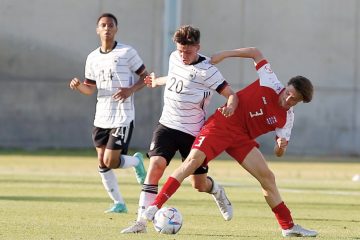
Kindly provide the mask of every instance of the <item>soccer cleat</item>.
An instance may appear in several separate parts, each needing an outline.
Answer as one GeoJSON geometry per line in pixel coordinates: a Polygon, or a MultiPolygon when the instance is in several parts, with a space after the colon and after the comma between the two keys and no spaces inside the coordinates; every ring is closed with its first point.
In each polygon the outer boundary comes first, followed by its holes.
{"type": "Polygon", "coordinates": [[[291,229],[282,230],[282,235],[285,237],[315,237],[319,234],[317,232],[313,230],[309,230],[304,228],[299,225],[295,224],[291,229]]]}
{"type": "Polygon", "coordinates": [[[144,165],[144,161],[143,156],[140,152],[136,152],[133,156],[138,158],[139,160],[139,161],[138,165],[134,167],[134,168],[136,175],[137,182],[142,185],[144,182],[147,174],[144,165]]]}
{"type": "Polygon", "coordinates": [[[123,233],[145,233],[147,232],[146,227],[146,223],[139,221],[135,221],[135,223],[127,228],[124,229],[120,232],[123,233]]]}
{"type": "Polygon", "coordinates": [[[128,211],[126,205],[121,203],[115,203],[107,210],[103,212],[106,213],[127,213],[128,211]]]}
{"type": "Polygon", "coordinates": [[[219,190],[215,193],[212,194],[213,197],[224,219],[227,221],[231,220],[233,216],[233,209],[231,203],[227,197],[225,191],[223,187],[219,185],[219,190]]]}
{"type": "Polygon", "coordinates": [[[141,218],[147,221],[153,221],[154,217],[156,213],[159,209],[156,205],[151,205],[153,206],[150,206],[142,213],[141,218]]]}

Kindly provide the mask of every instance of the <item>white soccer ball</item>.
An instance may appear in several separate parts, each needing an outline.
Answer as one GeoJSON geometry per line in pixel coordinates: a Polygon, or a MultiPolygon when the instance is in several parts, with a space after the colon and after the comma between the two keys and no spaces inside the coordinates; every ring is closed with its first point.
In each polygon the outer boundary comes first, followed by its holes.
{"type": "Polygon", "coordinates": [[[352,181],[356,182],[360,182],[360,174],[356,174],[352,177],[352,181]]]}
{"type": "Polygon", "coordinates": [[[180,230],[182,226],[183,220],[181,213],[176,208],[172,207],[164,207],[162,208],[156,212],[153,222],[155,230],[160,233],[165,234],[175,234],[180,230]]]}

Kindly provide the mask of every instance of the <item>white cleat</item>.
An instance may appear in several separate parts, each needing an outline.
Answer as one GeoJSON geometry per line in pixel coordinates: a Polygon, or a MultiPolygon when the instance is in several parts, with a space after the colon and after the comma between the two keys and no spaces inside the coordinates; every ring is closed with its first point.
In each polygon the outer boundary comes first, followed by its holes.
{"type": "Polygon", "coordinates": [[[146,227],[146,223],[140,221],[136,221],[133,225],[129,226],[129,227],[122,230],[121,233],[125,234],[128,233],[145,233],[147,232],[146,227]]]}
{"type": "Polygon", "coordinates": [[[224,219],[227,221],[231,220],[233,216],[233,209],[231,203],[227,197],[225,191],[223,187],[219,185],[219,189],[216,193],[212,194],[213,197],[224,219]]]}
{"type": "Polygon", "coordinates": [[[141,218],[147,221],[153,221],[154,217],[156,213],[159,209],[156,205],[151,205],[153,206],[150,206],[142,213],[141,218]]]}
{"type": "Polygon", "coordinates": [[[318,234],[319,233],[313,230],[309,230],[304,228],[299,225],[295,224],[291,229],[283,230],[282,231],[282,235],[285,237],[316,237],[318,234]]]}

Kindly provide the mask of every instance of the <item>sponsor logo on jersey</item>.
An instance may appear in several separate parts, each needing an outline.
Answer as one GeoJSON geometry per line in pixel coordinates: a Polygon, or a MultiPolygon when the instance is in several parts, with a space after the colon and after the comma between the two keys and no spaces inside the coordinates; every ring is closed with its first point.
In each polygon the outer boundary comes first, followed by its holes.
{"type": "Polygon", "coordinates": [[[155,143],[153,142],[151,142],[150,146],[150,150],[153,150],[155,146],[155,143]]]}
{"type": "Polygon", "coordinates": [[[271,125],[276,123],[277,121],[276,117],[275,116],[271,116],[273,117],[270,117],[266,119],[267,123],[267,124],[271,125]]]}
{"type": "Polygon", "coordinates": [[[262,99],[265,106],[267,103],[266,99],[263,95],[262,99]]]}

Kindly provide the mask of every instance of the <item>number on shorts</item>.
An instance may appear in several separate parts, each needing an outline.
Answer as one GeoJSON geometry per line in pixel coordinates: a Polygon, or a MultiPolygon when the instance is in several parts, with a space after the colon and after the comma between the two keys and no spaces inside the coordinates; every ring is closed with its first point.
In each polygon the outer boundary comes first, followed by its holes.
{"type": "Polygon", "coordinates": [[[197,143],[193,145],[196,147],[200,147],[202,144],[205,138],[205,136],[199,136],[197,139],[197,143]]]}

